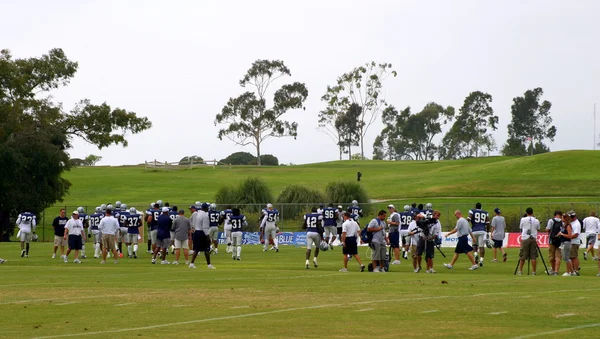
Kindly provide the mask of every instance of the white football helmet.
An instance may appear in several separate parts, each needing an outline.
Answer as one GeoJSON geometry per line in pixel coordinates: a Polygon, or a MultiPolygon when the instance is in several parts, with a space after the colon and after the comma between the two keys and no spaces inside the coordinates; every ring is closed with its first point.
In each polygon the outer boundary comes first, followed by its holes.
{"type": "Polygon", "coordinates": [[[36,234],[32,234],[31,238],[33,239],[31,240],[35,242],[38,241],[38,235],[36,234]]]}
{"type": "Polygon", "coordinates": [[[358,206],[358,201],[357,200],[353,200],[352,202],[352,206],[358,206]]]}
{"type": "Polygon", "coordinates": [[[107,205],[105,204],[101,204],[101,205],[100,207],[102,212],[105,212],[107,208],[107,205]]]}
{"type": "Polygon", "coordinates": [[[200,209],[202,204],[202,202],[198,201],[196,201],[194,205],[195,205],[197,209],[200,209]]]}
{"type": "Polygon", "coordinates": [[[120,207],[121,211],[127,211],[128,206],[127,205],[123,203],[120,207]]]}
{"type": "Polygon", "coordinates": [[[215,203],[211,203],[209,207],[209,209],[213,211],[216,210],[217,205],[215,203]]]}
{"type": "Polygon", "coordinates": [[[116,200],[115,205],[117,209],[121,208],[121,203],[122,205],[121,201],[117,201],[116,200]]]}
{"type": "Polygon", "coordinates": [[[406,212],[409,212],[411,207],[409,205],[405,205],[404,207],[404,211],[406,212]]]}
{"type": "Polygon", "coordinates": [[[161,200],[157,200],[156,202],[159,206],[160,207],[164,206],[163,205],[163,201],[161,200]]]}
{"type": "Polygon", "coordinates": [[[267,209],[272,208],[273,208],[273,205],[270,203],[269,203],[266,205],[267,209]]]}
{"type": "Polygon", "coordinates": [[[137,211],[135,207],[131,207],[129,210],[130,213],[133,214],[137,214],[137,211]]]}
{"type": "Polygon", "coordinates": [[[319,245],[320,249],[320,250],[325,251],[327,251],[329,248],[329,246],[327,242],[323,241],[321,241],[320,246],[319,245]]]}
{"type": "Polygon", "coordinates": [[[151,204],[150,202],[150,207],[151,209],[155,207],[153,206],[157,203],[156,202],[152,202],[151,204]]]}
{"type": "Polygon", "coordinates": [[[114,205],[110,204],[106,206],[106,209],[111,209],[109,210],[114,211],[113,206],[114,205]]]}
{"type": "Polygon", "coordinates": [[[78,207],[77,210],[79,214],[81,214],[85,213],[85,209],[82,207],[78,207]]]}
{"type": "Polygon", "coordinates": [[[95,208],[95,212],[97,213],[101,213],[102,211],[101,207],[99,206],[95,208]]]}
{"type": "Polygon", "coordinates": [[[431,210],[432,208],[432,204],[431,203],[427,203],[426,205],[426,209],[427,209],[431,210]]]}

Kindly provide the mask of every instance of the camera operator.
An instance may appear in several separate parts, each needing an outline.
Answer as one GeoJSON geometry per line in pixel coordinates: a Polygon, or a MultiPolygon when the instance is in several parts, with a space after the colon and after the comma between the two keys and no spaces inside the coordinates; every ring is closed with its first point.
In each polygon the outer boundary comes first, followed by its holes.
{"type": "Polygon", "coordinates": [[[435,247],[435,240],[439,238],[441,230],[441,225],[438,220],[440,215],[440,211],[434,211],[431,218],[427,218],[424,214],[419,214],[423,217],[416,223],[422,233],[422,237],[419,240],[417,247],[417,254],[419,263],[420,263],[424,251],[427,268],[426,273],[437,273],[433,268],[433,262],[435,247]]]}
{"type": "Polygon", "coordinates": [[[417,225],[417,222],[423,217],[419,214],[417,214],[414,219],[410,222],[408,229],[408,233],[407,233],[410,238],[410,251],[413,262],[414,273],[419,273],[421,270],[421,266],[420,257],[417,256],[417,245],[422,235],[420,230],[417,225]]]}

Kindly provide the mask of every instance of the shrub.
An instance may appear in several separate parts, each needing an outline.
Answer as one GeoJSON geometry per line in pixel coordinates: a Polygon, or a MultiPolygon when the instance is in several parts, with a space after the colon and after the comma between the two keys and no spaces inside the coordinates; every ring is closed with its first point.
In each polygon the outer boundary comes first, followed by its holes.
{"type": "MultiPolygon", "coordinates": [[[[268,154],[265,154],[260,156],[262,166],[279,166],[279,163],[278,158],[272,155],[268,154]]],[[[257,165],[257,161],[255,157],[250,164],[251,165],[257,165]]]]}
{"type": "Polygon", "coordinates": [[[273,201],[273,196],[269,188],[264,181],[257,178],[248,178],[238,184],[233,186],[222,186],[217,192],[215,196],[215,201],[220,205],[225,205],[229,204],[238,206],[243,211],[250,213],[255,213],[260,212],[266,203],[273,201]]]}
{"type": "Polygon", "coordinates": [[[247,152],[235,152],[237,153],[233,153],[224,159],[223,159],[218,162],[222,164],[237,165],[248,165],[255,161],[256,157],[253,155],[247,152]]]}
{"type": "Polygon", "coordinates": [[[335,182],[330,182],[325,189],[325,193],[327,201],[336,203],[337,204],[341,204],[345,207],[354,200],[357,200],[361,206],[365,215],[370,211],[370,201],[366,192],[362,186],[358,182],[344,181],[337,181],[335,182]]]}
{"type": "Polygon", "coordinates": [[[306,211],[316,204],[324,202],[323,195],[318,191],[299,185],[289,185],[282,190],[277,199],[277,203],[287,205],[281,205],[280,212],[285,218],[294,218],[300,215],[301,213],[306,211]]]}

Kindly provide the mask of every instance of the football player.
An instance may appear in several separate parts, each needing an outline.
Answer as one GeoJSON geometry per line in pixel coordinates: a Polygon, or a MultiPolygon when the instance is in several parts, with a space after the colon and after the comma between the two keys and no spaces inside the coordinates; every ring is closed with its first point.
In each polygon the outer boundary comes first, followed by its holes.
{"type": "Polygon", "coordinates": [[[343,244],[341,241],[341,236],[343,232],[343,225],[344,221],[343,214],[344,213],[343,206],[339,205],[338,206],[336,212],[337,217],[336,221],[337,231],[337,235],[340,240],[338,246],[343,246],[343,244]]]}
{"type": "Polygon", "coordinates": [[[154,253],[156,248],[157,239],[158,225],[158,219],[161,214],[161,210],[159,208],[160,205],[158,203],[154,203],[153,209],[146,211],[146,222],[149,226],[151,239],[151,243],[152,253],[154,253]]]}
{"type": "Polygon", "coordinates": [[[318,213],[317,212],[317,208],[313,207],[310,213],[304,215],[303,229],[306,229],[306,247],[307,245],[305,268],[309,269],[311,251],[314,243],[315,249],[315,253],[313,259],[313,263],[315,268],[319,267],[317,259],[319,252],[321,240],[323,236],[323,229],[322,225],[323,215],[318,213]]]}
{"type": "MultiPolygon", "coordinates": [[[[169,212],[169,216],[173,223],[174,223],[177,218],[179,217],[178,210],[177,206],[173,206],[170,210],[169,212]]],[[[171,254],[174,254],[175,252],[174,239],[175,235],[173,230],[171,230],[170,233],[170,250],[171,254]]],[[[166,207],[170,207],[168,202],[164,204],[166,207]]]]}
{"type": "Polygon", "coordinates": [[[95,213],[90,215],[89,216],[89,225],[88,232],[92,234],[89,234],[88,237],[93,237],[94,249],[94,258],[98,259],[100,257],[102,238],[101,233],[98,227],[102,218],[104,217],[101,206],[95,208],[95,213]]]}
{"type": "MultiPolygon", "coordinates": [[[[148,228],[147,231],[147,253],[152,253],[152,249],[151,232],[150,226],[151,227],[150,223],[151,222],[146,222],[148,228]]],[[[154,209],[155,202],[152,202],[150,205],[148,210],[146,210],[146,218],[145,216],[146,221],[147,221],[148,215],[152,214],[152,212],[154,209]]]]}
{"type": "Polygon", "coordinates": [[[432,205],[431,203],[427,203],[425,206],[425,210],[423,212],[427,218],[431,219],[433,216],[433,211],[432,205]]]}
{"type": "Polygon", "coordinates": [[[490,223],[488,211],[482,210],[482,206],[479,202],[475,204],[475,209],[471,209],[469,212],[468,220],[472,225],[472,233],[474,237],[473,242],[473,247],[475,256],[475,261],[477,262],[479,256],[479,266],[483,266],[485,253],[487,229],[490,223]]]}
{"type": "Polygon", "coordinates": [[[352,218],[360,225],[359,220],[359,218],[363,216],[362,211],[363,210],[359,207],[358,202],[357,200],[353,200],[352,203],[352,205],[348,208],[348,212],[355,217],[353,217],[352,218]]]}
{"type": "Polygon", "coordinates": [[[322,214],[323,214],[323,213],[325,206],[325,205],[321,203],[319,206],[319,207],[317,211],[317,213],[322,214]]]}
{"type": "Polygon", "coordinates": [[[135,207],[131,207],[126,217],[125,224],[127,228],[126,244],[128,252],[128,258],[132,258],[137,259],[138,243],[139,238],[140,240],[140,232],[143,226],[142,216],[138,212],[135,207]]]}
{"type": "MultiPolygon", "coordinates": [[[[409,249],[411,245],[411,238],[408,233],[409,233],[409,228],[411,221],[414,219],[414,215],[409,205],[404,205],[404,211],[400,213],[400,231],[399,231],[402,242],[402,256],[404,259],[408,259],[408,255],[409,249]]],[[[415,242],[414,246],[418,245],[415,242]]]]}
{"type": "Polygon", "coordinates": [[[119,208],[118,213],[119,214],[115,213],[115,219],[117,217],[119,224],[118,246],[118,250],[120,257],[123,257],[122,244],[125,243],[127,244],[127,239],[128,229],[127,222],[129,215],[129,211],[126,204],[121,203],[119,208]]]}
{"type": "MultiPolygon", "coordinates": [[[[89,232],[88,233],[89,223],[89,216],[86,212],[85,214],[85,209],[82,207],[78,207],[77,210],[79,214],[79,220],[81,220],[84,228],[84,231],[87,235],[89,232]]],[[[85,248],[85,241],[82,245],[81,256],[82,259],[86,259],[85,248]]]]}
{"type": "MultiPolygon", "coordinates": [[[[418,203],[414,202],[411,204],[411,208],[410,210],[413,215],[413,219],[415,219],[416,215],[417,215],[421,212],[418,207],[417,209],[417,204],[418,203]]],[[[416,247],[416,244],[415,245],[416,247]]]]}
{"type": "Polygon", "coordinates": [[[226,251],[226,253],[232,253],[233,249],[232,248],[232,244],[231,231],[232,229],[230,221],[230,217],[232,213],[232,206],[227,206],[225,210],[221,211],[221,221],[224,225],[224,229],[227,246],[226,251]]]}
{"type": "Polygon", "coordinates": [[[219,239],[218,239],[220,219],[221,217],[221,212],[217,210],[216,204],[210,204],[208,213],[210,226],[209,231],[209,235],[211,239],[212,243],[211,248],[212,253],[218,254],[218,247],[219,239]]]}
{"type": "Polygon", "coordinates": [[[232,247],[233,246],[232,252],[233,252],[232,256],[233,260],[241,260],[240,255],[241,257],[242,243],[242,234],[243,228],[247,226],[246,217],[242,214],[238,208],[233,208],[230,216],[229,217],[229,222],[231,226],[232,247]]]}
{"type": "MultiPolygon", "coordinates": [[[[277,222],[279,218],[279,214],[278,210],[274,208],[272,204],[267,204],[267,209],[265,217],[262,220],[261,227],[264,231],[265,239],[269,239],[272,238],[274,243],[274,248],[277,253],[278,251],[277,226],[277,222]]],[[[268,245],[268,241],[265,241],[263,247],[263,251],[267,252],[268,245]]]]}
{"type": "Polygon", "coordinates": [[[16,224],[19,229],[18,234],[18,238],[20,239],[21,251],[21,257],[29,258],[28,257],[30,247],[30,243],[32,236],[35,232],[36,226],[36,216],[32,213],[26,211],[18,215],[16,224]]]}
{"type": "Polygon", "coordinates": [[[335,241],[337,232],[337,220],[340,218],[337,211],[332,203],[329,203],[327,207],[322,210],[324,230],[325,240],[328,244],[331,250],[333,248],[332,243],[335,241]]]}

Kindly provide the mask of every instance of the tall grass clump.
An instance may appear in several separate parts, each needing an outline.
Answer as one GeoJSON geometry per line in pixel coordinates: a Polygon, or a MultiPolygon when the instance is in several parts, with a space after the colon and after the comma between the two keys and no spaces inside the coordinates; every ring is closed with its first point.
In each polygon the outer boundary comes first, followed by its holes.
{"type": "Polygon", "coordinates": [[[344,205],[345,209],[347,204],[351,203],[354,199],[358,201],[365,215],[371,210],[370,200],[366,191],[358,182],[344,181],[337,181],[335,182],[330,182],[325,188],[325,194],[327,201],[344,205]]]}
{"type": "Polygon", "coordinates": [[[228,204],[238,206],[243,212],[256,213],[263,209],[265,204],[273,201],[273,195],[266,183],[262,180],[257,178],[248,178],[238,184],[231,186],[223,186],[216,192],[215,199],[218,205],[226,205],[228,204]]]}
{"type": "Polygon", "coordinates": [[[280,213],[287,218],[294,218],[298,216],[303,212],[309,211],[314,204],[325,203],[323,196],[319,191],[299,185],[289,185],[282,190],[277,199],[277,204],[279,205],[280,213]]]}

